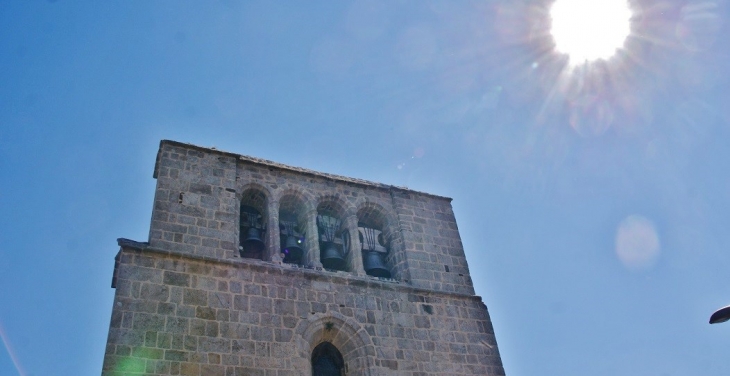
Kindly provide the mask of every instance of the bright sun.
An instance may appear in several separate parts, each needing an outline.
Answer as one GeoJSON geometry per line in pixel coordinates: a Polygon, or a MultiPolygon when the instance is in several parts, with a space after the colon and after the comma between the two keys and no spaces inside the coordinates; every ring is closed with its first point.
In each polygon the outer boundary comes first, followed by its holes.
{"type": "Polygon", "coordinates": [[[568,55],[571,64],[575,65],[600,59],[607,59],[614,55],[617,50],[623,46],[626,39],[630,32],[630,24],[631,12],[627,0],[556,0],[551,9],[552,26],[551,33],[555,41],[557,51],[568,55]]]}

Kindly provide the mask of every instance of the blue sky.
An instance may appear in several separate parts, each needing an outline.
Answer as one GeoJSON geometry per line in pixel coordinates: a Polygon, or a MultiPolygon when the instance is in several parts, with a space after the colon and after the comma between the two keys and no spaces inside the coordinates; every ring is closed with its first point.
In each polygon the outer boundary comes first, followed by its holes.
{"type": "Polygon", "coordinates": [[[488,305],[507,375],[610,376],[729,375],[730,324],[708,325],[711,312],[729,303],[730,153],[730,81],[730,12],[727,1],[634,1],[633,35],[616,58],[577,73],[565,73],[565,58],[555,53],[546,29],[549,1],[387,1],[383,2],[133,1],[4,1],[0,1],[0,172],[0,375],[88,375],[100,373],[113,295],[110,283],[118,236],[146,242],[155,181],[152,174],[159,139],[170,139],[268,159],[301,167],[413,188],[454,198],[453,204],[476,289],[488,305]]]}

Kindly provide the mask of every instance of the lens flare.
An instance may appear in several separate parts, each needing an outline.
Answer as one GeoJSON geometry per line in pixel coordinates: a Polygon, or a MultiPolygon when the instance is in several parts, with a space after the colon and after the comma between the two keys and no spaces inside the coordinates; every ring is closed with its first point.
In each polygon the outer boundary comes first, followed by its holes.
{"type": "Polygon", "coordinates": [[[624,219],[618,226],[616,238],[616,252],[619,259],[627,268],[637,270],[646,269],[654,265],[660,251],[660,244],[659,237],[652,222],[648,219],[642,216],[636,215],[631,215],[624,219]]]}
{"type": "Polygon", "coordinates": [[[17,357],[10,344],[2,324],[0,324],[0,337],[17,371],[20,376],[24,376],[27,374],[21,365],[17,357]]]}
{"type": "Polygon", "coordinates": [[[136,374],[145,372],[146,366],[145,359],[141,358],[135,358],[126,356],[116,360],[116,363],[113,368],[113,371],[118,372],[121,374],[133,373],[136,374]]]}

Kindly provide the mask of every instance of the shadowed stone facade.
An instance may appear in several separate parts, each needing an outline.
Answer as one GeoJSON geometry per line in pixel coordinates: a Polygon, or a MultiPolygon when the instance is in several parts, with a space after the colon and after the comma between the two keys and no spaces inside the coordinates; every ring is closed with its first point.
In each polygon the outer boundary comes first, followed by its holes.
{"type": "Polygon", "coordinates": [[[120,239],[112,284],[116,291],[102,375],[109,375],[290,376],[311,375],[315,347],[325,342],[334,346],[344,363],[340,372],[347,375],[505,375],[487,309],[474,291],[449,198],[441,197],[392,186],[291,167],[263,160],[171,141],[161,141],[154,173],[157,185],[148,243],[120,239]],[[322,258],[326,242],[317,220],[321,215],[338,220],[336,246],[345,262],[344,270],[323,269],[322,258]],[[372,241],[362,237],[364,228],[380,235],[377,242],[378,255],[391,278],[368,276],[368,261],[362,259],[372,241]],[[305,255],[295,263],[283,257],[286,221],[294,224],[305,255]],[[264,249],[252,259],[241,244],[251,227],[258,229],[264,249]],[[245,209],[257,213],[258,225],[250,225],[240,213],[245,209]]]}

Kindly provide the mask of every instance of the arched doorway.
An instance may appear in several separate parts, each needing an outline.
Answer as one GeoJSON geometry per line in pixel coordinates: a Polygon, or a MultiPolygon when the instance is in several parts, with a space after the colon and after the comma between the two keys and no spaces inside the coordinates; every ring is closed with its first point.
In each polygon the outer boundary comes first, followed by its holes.
{"type": "Polygon", "coordinates": [[[342,356],[338,349],[335,346],[328,342],[322,342],[312,351],[312,376],[344,376],[344,361],[342,356]]]}

